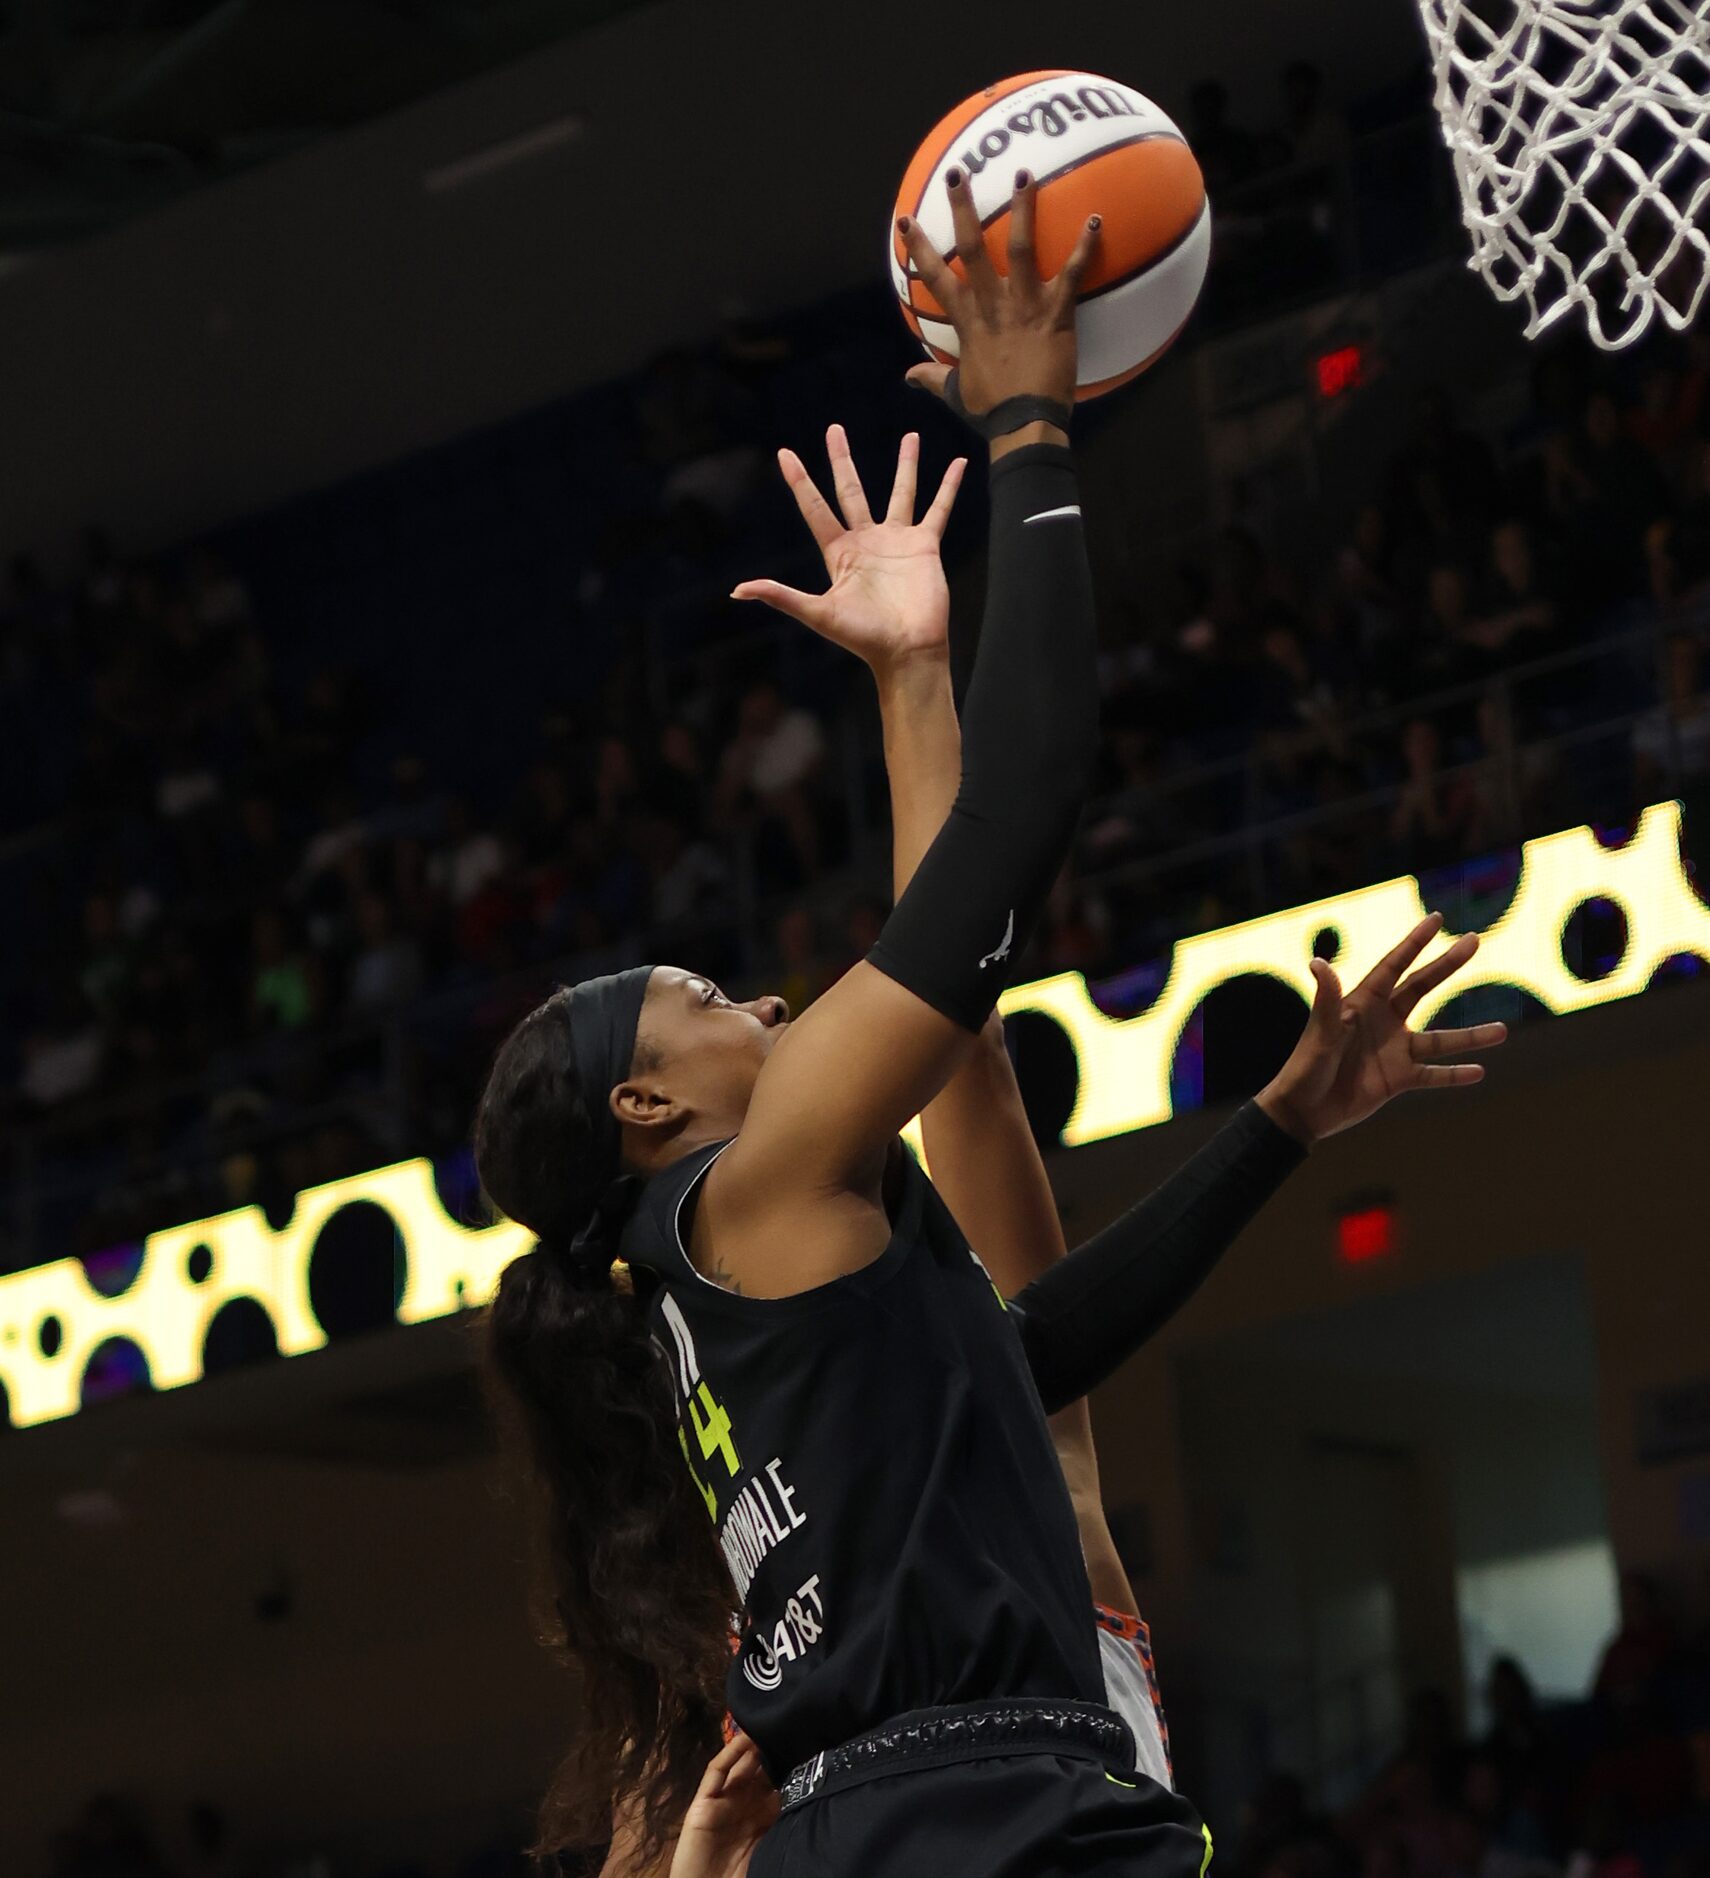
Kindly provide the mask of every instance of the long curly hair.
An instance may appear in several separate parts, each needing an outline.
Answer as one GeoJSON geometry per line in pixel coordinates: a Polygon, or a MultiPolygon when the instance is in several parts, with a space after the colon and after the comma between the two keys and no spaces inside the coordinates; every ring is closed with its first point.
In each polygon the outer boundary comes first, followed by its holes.
{"type": "Polygon", "coordinates": [[[615,1808],[639,1835],[638,1869],[659,1856],[676,1831],[708,1756],[718,1745],[734,1592],[705,1512],[680,1455],[674,1400],[666,1360],[649,1333],[645,1301],[615,1281],[608,1260],[569,1255],[571,1241],[609,1196],[594,1162],[590,1116],[576,1077],[561,990],[520,1022],[499,1048],[476,1114],[475,1154],[482,1185],[498,1209],[538,1234],[539,1245],[507,1266],[481,1324],[486,1391],[508,1448],[524,1472],[535,1530],[541,1641],[579,1677],[579,1727],[541,1802],[534,1855],[543,1861],[611,1839],[615,1808]]]}

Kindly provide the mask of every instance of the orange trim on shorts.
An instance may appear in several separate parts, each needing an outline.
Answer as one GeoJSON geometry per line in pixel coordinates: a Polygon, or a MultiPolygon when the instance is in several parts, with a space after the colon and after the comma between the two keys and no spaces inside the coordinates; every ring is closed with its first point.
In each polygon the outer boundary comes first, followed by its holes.
{"type": "Polygon", "coordinates": [[[1119,1611],[1094,1600],[1095,1619],[1099,1627],[1116,1634],[1133,1647],[1139,1660],[1156,1717],[1167,1771],[1173,1782],[1174,1772],[1169,1728],[1157,1681],[1154,1655],[1148,1624],[1136,1614],[1119,1611]]]}
{"type": "Polygon", "coordinates": [[[1095,1600],[1094,1605],[1095,1616],[1101,1626],[1136,1644],[1145,1638],[1149,1643],[1149,1628],[1137,1614],[1121,1612],[1095,1600]]]}
{"type": "MultiPolygon", "coordinates": [[[[733,1715],[727,1710],[722,1718],[721,1729],[724,1744],[728,1746],[740,1731],[733,1715]]],[[[742,1644],[742,1636],[739,1618],[733,1618],[729,1639],[733,1658],[740,1655],[742,1644]]]]}

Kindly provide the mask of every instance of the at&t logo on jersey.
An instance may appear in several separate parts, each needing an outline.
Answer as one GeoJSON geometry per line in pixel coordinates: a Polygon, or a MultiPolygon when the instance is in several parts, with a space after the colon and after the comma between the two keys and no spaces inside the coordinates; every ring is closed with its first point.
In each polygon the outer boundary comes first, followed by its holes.
{"type": "Polygon", "coordinates": [[[756,1688],[766,1692],[777,1689],[782,1683],[785,1663],[797,1661],[823,1636],[825,1613],[819,1589],[820,1577],[816,1574],[801,1585],[794,1595],[785,1600],[784,1613],[769,1633],[760,1622],[752,1622],[741,1656],[744,1677],[756,1688]]]}

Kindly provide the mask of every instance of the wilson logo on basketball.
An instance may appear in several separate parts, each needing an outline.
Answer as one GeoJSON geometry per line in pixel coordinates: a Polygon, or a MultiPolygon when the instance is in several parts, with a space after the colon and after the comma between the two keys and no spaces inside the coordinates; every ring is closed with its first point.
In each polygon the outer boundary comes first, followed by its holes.
{"type": "Polygon", "coordinates": [[[1073,124],[1119,116],[1139,116],[1139,111],[1116,91],[1102,86],[1087,85],[1070,95],[1059,92],[1011,116],[1006,124],[985,132],[976,147],[962,150],[960,159],[972,175],[977,175],[991,162],[1005,154],[1014,138],[1041,132],[1048,137],[1061,137],[1073,124]]]}

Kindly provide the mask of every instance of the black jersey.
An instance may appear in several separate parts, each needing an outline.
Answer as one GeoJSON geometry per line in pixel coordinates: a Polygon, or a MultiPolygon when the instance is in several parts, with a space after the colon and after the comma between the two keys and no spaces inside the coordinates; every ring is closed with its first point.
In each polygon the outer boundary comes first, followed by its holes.
{"type": "Polygon", "coordinates": [[[797,1296],[768,1300],[733,1295],[699,1275],[686,1255],[695,1193],[725,1143],[698,1149],[651,1178],[623,1236],[623,1257],[664,1280],[651,1303],[653,1326],[675,1376],[684,1459],[702,1493],[742,1604],[741,1632],[728,1682],[728,1706],[777,1774],[904,1711],[1010,1694],[1106,1699],[1076,1521],[1019,1338],[995,1289],[924,1172],[899,1140],[885,1182],[893,1236],[869,1266],[797,1296]]]}

